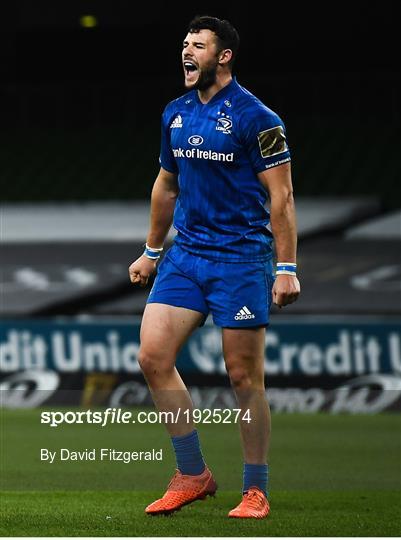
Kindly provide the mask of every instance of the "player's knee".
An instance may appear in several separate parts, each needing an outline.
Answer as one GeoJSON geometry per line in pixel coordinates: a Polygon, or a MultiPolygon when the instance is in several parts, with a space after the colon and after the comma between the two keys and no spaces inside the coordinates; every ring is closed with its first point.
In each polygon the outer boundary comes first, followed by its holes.
{"type": "Polygon", "coordinates": [[[162,353],[160,350],[150,349],[141,347],[139,351],[138,358],[138,362],[144,375],[148,378],[156,376],[161,376],[164,374],[169,372],[174,367],[174,363],[173,359],[167,358],[165,352],[162,353]]]}
{"type": "Polygon", "coordinates": [[[234,389],[246,389],[252,387],[252,378],[250,373],[245,367],[241,366],[236,366],[229,369],[229,375],[231,383],[234,389]]]}
{"type": "Polygon", "coordinates": [[[226,358],[226,367],[230,378],[231,384],[234,390],[255,390],[264,389],[264,363],[253,357],[245,356],[238,357],[238,355],[233,358],[226,358]]]}

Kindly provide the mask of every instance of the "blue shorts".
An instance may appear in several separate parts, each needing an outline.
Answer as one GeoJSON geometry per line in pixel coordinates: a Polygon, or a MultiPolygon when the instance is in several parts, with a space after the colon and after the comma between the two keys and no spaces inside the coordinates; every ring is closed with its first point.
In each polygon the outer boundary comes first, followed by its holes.
{"type": "Polygon", "coordinates": [[[210,311],[216,325],[222,327],[251,327],[268,325],[270,308],[272,300],[272,288],[274,280],[272,269],[272,261],[262,262],[247,262],[243,263],[218,262],[187,252],[177,245],[173,245],[166,254],[159,267],[158,272],[148,298],[148,303],[158,303],[190,309],[204,314],[205,320],[210,311]]]}

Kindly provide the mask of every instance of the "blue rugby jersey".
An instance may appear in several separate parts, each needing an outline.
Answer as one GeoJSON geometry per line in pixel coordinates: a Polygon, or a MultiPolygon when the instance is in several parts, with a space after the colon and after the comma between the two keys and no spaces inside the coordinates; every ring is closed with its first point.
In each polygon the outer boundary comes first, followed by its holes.
{"type": "Polygon", "coordinates": [[[257,177],[257,173],[289,161],[290,155],[286,141],[284,124],[278,116],[233,79],[206,104],[200,102],[197,91],[193,90],[168,104],[162,116],[162,127],[160,164],[167,171],[178,174],[179,191],[174,214],[174,228],[178,231],[174,241],[188,251],[216,260],[238,262],[268,260],[272,254],[272,234],[267,227],[269,223],[269,213],[265,206],[268,194],[257,177]]]}

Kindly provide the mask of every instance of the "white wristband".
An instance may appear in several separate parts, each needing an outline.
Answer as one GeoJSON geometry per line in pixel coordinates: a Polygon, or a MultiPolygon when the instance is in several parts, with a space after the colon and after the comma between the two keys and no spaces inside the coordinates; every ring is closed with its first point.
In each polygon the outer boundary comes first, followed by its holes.
{"type": "Polygon", "coordinates": [[[145,249],[143,255],[149,259],[153,260],[157,260],[160,259],[161,253],[162,250],[163,252],[163,248],[150,248],[146,242],[145,249]]]}
{"type": "Polygon", "coordinates": [[[163,251],[163,247],[159,248],[154,248],[150,247],[146,242],[145,247],[145,248],[151,250],[149,251],[157,252],[161,252],[163,251]]]}
{"type": "Polygon", "coordinates": [[[277,263],[276,264],[276,275],[287,275],[296,276],[297,264],[292,262],[279,262],[277,263]]]}

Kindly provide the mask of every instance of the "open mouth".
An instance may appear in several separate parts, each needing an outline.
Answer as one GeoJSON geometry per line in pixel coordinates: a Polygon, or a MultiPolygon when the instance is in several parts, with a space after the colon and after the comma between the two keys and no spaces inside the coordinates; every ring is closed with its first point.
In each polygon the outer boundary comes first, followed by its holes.
{"type": "Polygon", "coordinates": [[[198,71],[198,67],[191,61],[185,60],[183,63],[184,68],[186,76],[190,76],[190,74],[198,71]]]}

